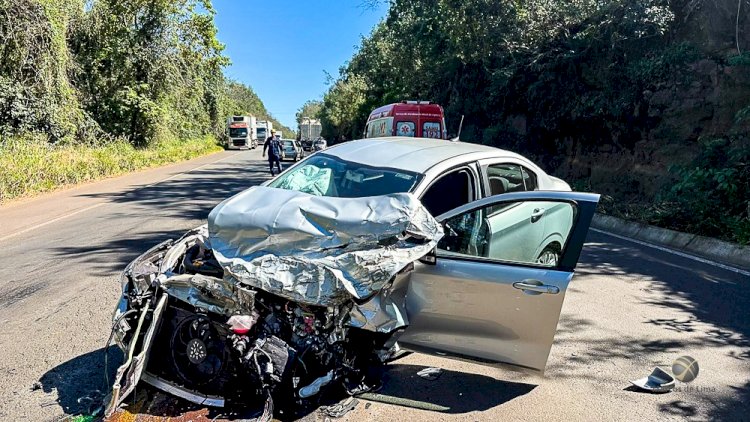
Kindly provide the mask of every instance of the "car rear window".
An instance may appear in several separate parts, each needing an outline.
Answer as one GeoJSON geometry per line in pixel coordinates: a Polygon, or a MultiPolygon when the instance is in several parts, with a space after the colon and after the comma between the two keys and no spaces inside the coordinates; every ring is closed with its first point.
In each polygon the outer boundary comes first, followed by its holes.
{"type": "Polygon", "coordinates": [[[439,122],[424,122],[422,130],[422,137],[429,138],[434,138],[438,139],[442,137],[441,134],[441,128],[439,122]]]}
{"type": "Polygon", "coordinates": [[[414,137],[415,135],[415,123],[410,121],[400,121],[396,124],[397,136],[414,137]]]}
{"type": "Polygon", "coordinates": [[[270,183],[270,187],[299,191],[319,196],[342,197],[350,198],[383,195],[395,193],[410,192],[421,179],[421,174],[396,169],[373,167],[342,160],[336,157],[323,154],[315,154],[297,165],[292,167],[270,183]]]}

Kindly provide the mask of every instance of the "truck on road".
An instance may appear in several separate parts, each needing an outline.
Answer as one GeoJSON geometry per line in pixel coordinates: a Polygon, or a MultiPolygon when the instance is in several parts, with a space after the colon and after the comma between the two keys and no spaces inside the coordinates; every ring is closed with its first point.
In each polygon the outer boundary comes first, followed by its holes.
{"type": "Polygon", "coordinates": [[[257,147],[258,143],[256,117],[248,115],[243,116],[239,115],[227,117],[226,131],[227,131],[226,145],[227,149],[253,149],[257,147]]]}
{"type": "Polygon", "coordinates": [[[299,126],[299,139],[301,142],[305,151],[311,151],[313,148],[313,143],[321,137],[322,125],[319,119],[314,119],[307,117],[301,119],[299,126]]]}
{"type": "Polygon", "coordinates": [[[257,121],[257,138],[259,143],[262,144],[266,141],[267,138],[271,136],[271,132],[273,129],[273,125],[271,121],[264,120],[262,121],[257,121]]]}

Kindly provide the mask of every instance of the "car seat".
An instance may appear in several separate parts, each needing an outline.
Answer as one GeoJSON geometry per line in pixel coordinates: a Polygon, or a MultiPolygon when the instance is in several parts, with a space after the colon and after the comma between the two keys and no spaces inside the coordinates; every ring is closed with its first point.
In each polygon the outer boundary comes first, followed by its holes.
{"type": "Polygon", "coordinates": [[[508,192],[509,187],[510,183],[506,178],[495,176],[489,176],[490,191],[492,195],[502,194],[508,192]]]}

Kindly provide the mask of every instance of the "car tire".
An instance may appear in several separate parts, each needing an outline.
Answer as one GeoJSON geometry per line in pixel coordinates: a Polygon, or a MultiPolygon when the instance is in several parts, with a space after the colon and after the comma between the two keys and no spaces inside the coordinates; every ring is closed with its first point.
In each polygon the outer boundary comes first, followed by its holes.
{"type": "Polygon", "coordinates": [[[536,263],[545,266],[552,267],[556,267],[560,260],[560,253],[558,249],[551,245],[544,248],[543,250],[537,258],[536,263]]]}

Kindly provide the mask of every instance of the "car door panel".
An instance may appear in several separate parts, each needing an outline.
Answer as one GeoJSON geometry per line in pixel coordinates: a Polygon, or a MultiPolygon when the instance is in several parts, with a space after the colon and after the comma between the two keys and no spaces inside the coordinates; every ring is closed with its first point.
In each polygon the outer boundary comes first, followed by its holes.
{"type": "Polygon", "coordinates": [[[410,325],[399,341],[404,347],[415,346],[418,350],[443,352],[475,359],[484,362],[498,362],[538,371],[545,365],[562,303],[562,298],[572,274],[539,269],[530,271],[524,268],[510,266],[499,275],[493,263],[479,263],[461,260],[449,261],[439,256],[436,265],[417,264],[412,275],[406,299],[406,307],[410,325]],[[553,295],[544,294],[530,295],[520,289],[513,287],[513,283],[529,279],[544,279],[545,284],[557,287],[563,294],[553,295]],[[541,319],[554,320],[555,324],[539,325],[541,319]],[[528,318],[526,314],[534,314],[537,318],[528,318]],[[522,308],[513,304],[522,302],[522,308]]]}
{"type": "MultiPolygon", "coordinates": [[[[485,256],[471,256],[473,248],[460,246],[462,242],[441,241],[441,245],[460,245],[452,250],[437,249],[436,265],[417,263],[412,273],[406,298],[406,310],[410,324],[398,341],[402,346],[414,350],[454,355],[484,363],[498,363],[543,373],[555,333],[564,296],[576,265],[599,195],[570,192],[554,192],[534,191],[499,195],[471,203],[437,217],[441,222],[470,220],[464,216],[471,215],[474,220],[487,217],[483,210],[498,210],[497,206],[517,205],[527,224],[531,224],[531,213],[535,207],[545,205],[554,211],[537,221],[542,223],[546,217],[570,218],[567,239],[562,242],[560,259],[555,268],[543,267],[529,260],[528,256],[513,262],[506,260],[505,254],[492,252],[493,245],[485,256]],[[553,210],[559,204],[565,204],[571,212],[569,217],[563,212],[553,210]]],[[[501,237],[508,236],[501,218],[487,224],[493,232],[489,239],[470,233],[477,225],[467,221],[464,230],[460,227],[447,229],[447,236],[468,236],[474,241],[484,241],[501,245],[501,237]]],[[[547,238],[542,231],[532,242],[540,243],[547,238]]],[[[505,220],[505,225],[519,224],[517,217],[505,220]]]]}

